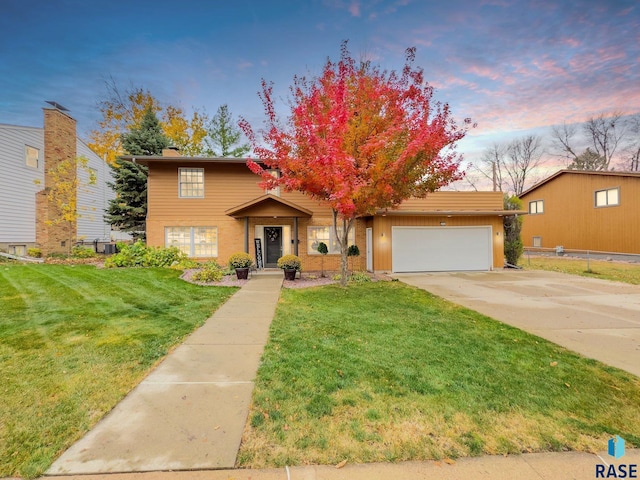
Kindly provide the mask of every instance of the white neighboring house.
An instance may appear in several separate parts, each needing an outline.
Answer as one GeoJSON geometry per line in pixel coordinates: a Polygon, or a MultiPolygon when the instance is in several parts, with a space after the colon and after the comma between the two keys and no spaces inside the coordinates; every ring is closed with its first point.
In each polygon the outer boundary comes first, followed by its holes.
{"type": "MultiPolygon", "coordinates": [[[[37,193],[43,191],[46,183],[45,166],[74,156],[87,158],[86,166],[95,176],[96,184],[89,184],[89,172],[85,168],[78,166],[77,175],[80,184],[77,194],[77,208],[79,215],[77,222],[75,240],[109,242],[111,238],[111,226],[103,218],[110,199],[116,195],[106,183],[112,181],[111,171],[107,164],[76,135],[75,121],[65,113],[55,108],[45,108],[44,128],[0,124],[0,251],[24,256],[28,247],[37,246],[46,247],[41,239],[37,239],[37,231],[41,231],[46,220],[37,206],[37,193]],[[49,136],[44,135],[49,128],[49,136]]],[[[47,234],[46,238],[57,242],[57,237],[47,234]]],[[[51,252],[56,248],[47,248],[51,252]]]]}

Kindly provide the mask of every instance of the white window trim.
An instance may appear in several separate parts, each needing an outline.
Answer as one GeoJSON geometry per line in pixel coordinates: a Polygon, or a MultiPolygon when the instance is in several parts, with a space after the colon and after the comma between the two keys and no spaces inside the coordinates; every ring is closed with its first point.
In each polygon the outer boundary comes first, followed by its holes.
{"type": "Polygon", "coordinates": [[[595,208],[602,208],[620,206],[620,187],[613,187],[611,188],[602,189],[594,191],[594,204],[595,208]],[[609,203],[609,192],[617,190],[617,203],[609,203]],[[598,193],[602,193],[600,192],[605,192],[606,199],[606,203],[602,205],[598,205],[598,193]]]}
{"type": "Polygon", "coordinates": [[[198,167],[178,167],[178,194],[179,198],[205,198],[205,175],[204,168],[198,167]],[[202,195],[182,195],[182,171],[198,171],[202,173],[202,195]]]}

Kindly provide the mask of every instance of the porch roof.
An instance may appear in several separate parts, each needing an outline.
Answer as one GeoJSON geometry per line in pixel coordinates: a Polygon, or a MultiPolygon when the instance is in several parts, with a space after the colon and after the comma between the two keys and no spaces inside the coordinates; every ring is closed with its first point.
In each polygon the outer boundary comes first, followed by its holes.
{"type": "Polygon", "coordinates": [[[229,209],[225,211],[225,214],[234,218],[255,217],[268,218],[291,217],[303,217],[308,218],[312,216],[313,212],[292,202],[283,199],[269,193],[229,209]]]}

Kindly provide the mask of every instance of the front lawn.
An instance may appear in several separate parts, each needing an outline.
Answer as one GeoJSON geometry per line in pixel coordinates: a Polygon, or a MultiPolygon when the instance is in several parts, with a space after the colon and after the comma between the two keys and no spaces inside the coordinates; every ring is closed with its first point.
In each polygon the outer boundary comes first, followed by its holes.
{"type": "Polygon", "coordinates": [[[616,281],[633,284],[640,285],[640,264],[605,261],[582,258],[579,259],[570,257],[549,257],[531,256],[529,259],[526,255],[521,258],[519,264],[528,270],[542,270],[553,271],[589,277],[616,281]]]}
{"type": "Polygon", "coordinates": [[[640,446],[640,378],[584,358],[554,344],[445,301],[420,290],[395,282],[377,282],[344,288],[329,286],[303,290],[284,290],[259,372],[248,422],[238,460],[239,467],[257,467],[309,464],[332,464],[347,460],[354,463],[452,458],[474,455],[566,450],[601,451],[612,434],[619,434],[630,445],[640,446]]]}
{"type": "Polygon", "coordinates": [[[79,438],[135,386],[152,366],[187,335],[204,322],[236,289],[232,288],[203,288],[177,279],[181,272],[168,269],[97,269],[92,266],[22,265],[5,263],[0,268],[0,461],[0,477],[16,475],[32,477],[42,474],[55,457],[79,438]]]}

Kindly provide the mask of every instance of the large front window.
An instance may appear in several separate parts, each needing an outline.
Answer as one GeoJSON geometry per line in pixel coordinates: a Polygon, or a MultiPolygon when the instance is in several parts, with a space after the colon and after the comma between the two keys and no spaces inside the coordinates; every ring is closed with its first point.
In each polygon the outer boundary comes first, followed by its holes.
{"type": "MultiPolygon", "coordinates": [[[[307,234],[307,254],[320,254],[317,250],[319,243],[322,242],[327,245],[329,254],[340,254],[340,247],[337,240],[333,226],[315,226],[311,227],[308,227],[307,234]]],[[[348,241],[349,245],[353,245],[355,242],[355,235],[354,228],[352,228],[349,233],[348,241]]],[[[340,234],[342,229],[337,229],[340,234]]]]}
{"type": "Polygon", "coordinates": [[[204,168],[179,168],[179,197],[184,198],[200,198],[204,197],[204,168]]]}
{"type": "Polygon", "coordinates": [[[177,247],[186,254],[191,257],[217,257],[218,253],[218,248],[217,227],[165,227],[166,240],[165,243],[166,247],[177,247]]]}

